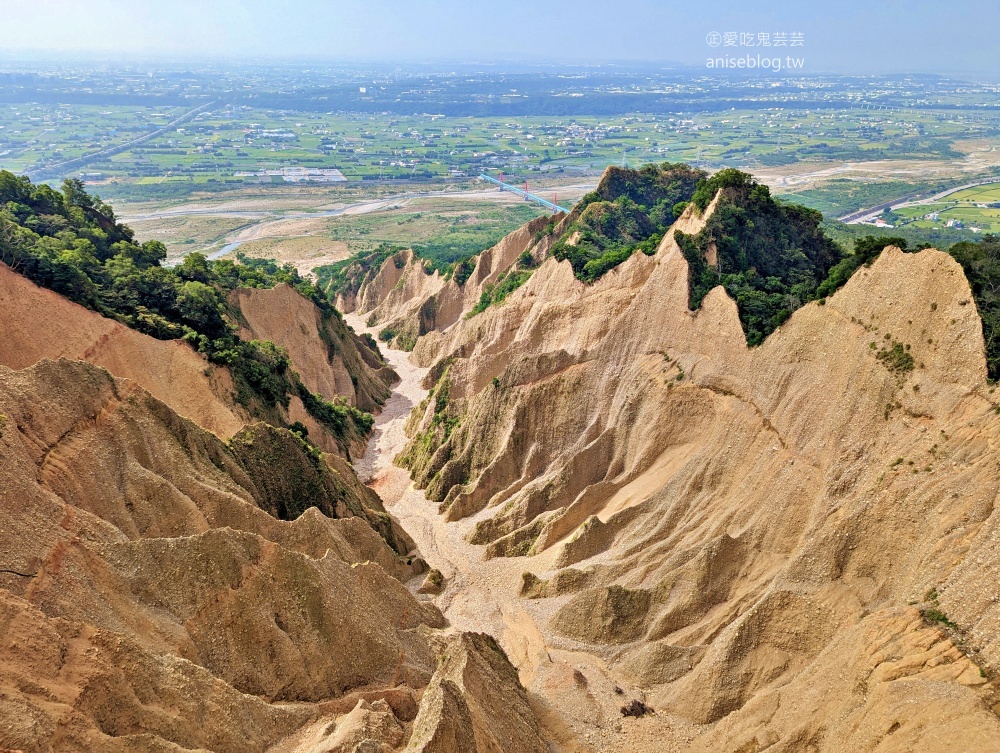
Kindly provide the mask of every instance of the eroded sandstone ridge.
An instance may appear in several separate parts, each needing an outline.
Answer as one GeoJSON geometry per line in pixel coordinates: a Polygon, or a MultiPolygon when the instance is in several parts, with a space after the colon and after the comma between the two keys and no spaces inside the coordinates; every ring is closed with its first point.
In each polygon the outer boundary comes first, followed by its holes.
{"type": "MultiPolygon", "coordinates": [[[[21,369],[44,359],[66,358],[84,360],[106,368],[112,374],[135,381],[179,413],[225,439],[234,435],[254,416],[238,402],[232,376],[225,366],[212,363],[182,340],[157,340],[72,302],[50,290],[41,288],[0,262],[0,321],[5,322],[0,343],[0,365],[21,369]]],[[[379,358],[376,349],[350,331],[336,313],[327,315],[288,285],[283,284],[271,289],[235,289],[230,296],[243,339],[270,340],[285,349],[305,388],[328,400],[342,400],[367,412],[377,411],[388,395],[396,376],[379,358]]],[[[343,442],[308,413],[300,397],[293,394],[288,404],[263,413],[272,423],[300,422],[308,428],[311,439],[325,451],[344,454],[343,442]]],[[[346,445],[363,452],[365,437],[351,435],[346,445]]]]}
{"type": "MultiPolygon", "coordinates": [[[[1000,666],[1000,518],[995,506],[1000,478],[995,449],[1000,435],[999,399],[987,381],[980,321],[963,271],[948,255],[931,249],[908,255],[890,247],[832,297],[802,307],[758,348],[748,349],[735,305],[720,287],[712,291],[696,313],[688,309],[688,266],[670,231],[653,256],[636,254],[589,286],[575,279],[568,263],[548,259],[507,299],[476,314],[472,307],[484,285],[524,258],[544,259],[547,240],[528,227],[479,257],[468,288],[427,273],[411,254],[390,259],[346,301],[374,326],[416,334],[411,360],[430,369],[425,385],[433,391],[409,419],[410,444],[400,458],[448,522],[471,522],[469,538],[489,557],[521,557],[523,598],[545,602],[547,644],[600,657],[615,680],[644,690],[650,707],[700,726],[690,750],[990,750],[1000,745],[1000,702],[993,679],[1000,666]]],[[[705,221],[689,208],[674,227],[696,233],[705,221]]]]}
{"type": "Polygon", "coordinates": [[[3,323],[3,336],[0,340],[0,364],[16,369],[28,367],[43,359],[69,358],[89,361],[105,368],[117,376],[132,379],[180,413],[220,436],[229,437],[240,429],[248,416],[231,398],[234,388],[231,376],[224,369],[214,369],[187,344],[176,340],[166,341],[154,339],[89,310],[48,289],[42,288],[0,262],[0,319],[3,323]]]}
{"type": "MultiPolygon", "coordinates": [[[[0,264],[0,678],[0,748],[25,751],[348,751],[402,751],[418,728],[432,733],[422,750],[458,751],[432,730],[445,726],[456,739],[505,740],[514,732],[541,751],[539,725],[533,716],[467,714],[458,720],[442,719],[442,707],[426,689],[441,665],[469,667],[446,681],[459,684],[464,709],[483,709],[498,695],[514,708],[527,709],[527,699],[507,658],[493,643],[449,629],[435,605],[415,599],[403,584],[426,570],[409,536],[386,511],[379,496],[359,480],[345,452],[363,453],[365,436],[336,437],[308,413],[297,395],[276,421],[304,423],[309,436],[256,420],[237,402],[228,368],[211,365],[187,343],[152,339],[43,289],[0,264]]],[[[325,313],[287,285],[268,290],[236,290],[231,301],[246,339],[270,339],[285,349],[307,392],[376,412],[397,377],[382,361],[374,344],[353,334],[337,313],[325,313]]]]}
{"type": "MultiPolygon", "coordinates": [[[[29,751],[209,750],[213,751],[356,750],[356,746],[320,742],[351,739],[371,750],[394,750],[407,739],[418,714],[422,730],[442,723],[420,701],[442,655],[449,662],[487,668],[477,687],[464,687],[463,704],[483,705],[498,692],[515,699],[524,695],[504,654],[478,638],[431,639],[445,621],[433,604],[417,601],[401,583],[421,570],[420,562],[404,555],[413,544],[388,518],[375,494],[359,483],[348,466],[313,452],[292,432],[258,424],[246,428],[228,446],[132,383],[85,362],[44,360],[19,372],[0,366],[0,550],[3,554],[0,594],[0,747],[29,751]],[[330,499],[283,521],[271,505],[305,499],[330,499]],[[269,460],[266,475],[258,467],[258,448],[269,460]],[[320,734],[315,747],[303,747],[310,734],[320,734]],[[442,640],[459,641],[455,648],[434,646],[442,640]],[[295,484],[315,485],[308,493],[295,484]]],[[[510,727],[504,718],[472,718],[454,733],[497,737],[510,727]]]]}

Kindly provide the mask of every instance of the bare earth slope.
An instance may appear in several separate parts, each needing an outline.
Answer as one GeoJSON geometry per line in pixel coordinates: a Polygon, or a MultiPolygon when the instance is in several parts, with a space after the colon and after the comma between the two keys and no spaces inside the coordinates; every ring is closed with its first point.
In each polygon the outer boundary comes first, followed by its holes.
{"type": "Polygon", "coordinates": [[[325,317],[315,305],[285,283],[270,289],[236,289],[231,295],[231,301],[239,310],[242,318],[240,336],[244,339],[270,340],[286,348],[294,367],[309,390],[331,400],[342,395],[350,404],[369,412],[377,411],[390,395],[389,386],[398,378],[368,345],[354,334],[337,316],[325,317]]]}
{"type": "MultiPolygon", "coordinates": [[[[0,366],[0,565],[0,747],[28,751],[136,751],[140,750],[283,751],[398,750],[406,743],[417,716],[433,727],[434,713],[418,704],[438,662],[458,650],[428,638],[444,621],[435,606],[416,601],[398,579],[412,576],[415,567],[392,551],[360,514],[336,520],[311,509],[290,523],[265,513],[269,494],[244,455],[177,414],[140,387],[87,363],[49,360],[17,372],[0,366]]],[[[471,638],[453,660],[488,668],[480,681],[524,706],[523,693],[504,657],[471,638]]],[[[501,736],[511,727],[503,714],[476,725],[475,717],[458,724],[458,734],[501,736]]],[[[271,475],[296,474],[297,448],[267,443],[268,451],[288,453],[272,465],[271,475]]],[[[533,717],[518,716],[518,731],[526,740],[538,739],[533,717]]],[[[347,508],[359,503],[346,481],[338,489],[347,508]]],[[[243,432],[234,442],[266,443],[267,436],[243,432]]],[[[470,689],[464,702],[475,705],[482,687],[470,689]]]]}
{"type": "Polygon", "coordinates": [[[25,368],[45,358],[65,358],[85,360],[108,369],[114,375],[134,380],[183,415],[222,437],[230,436],[240,429],[247,416],[231,402],[232,381],[226,370],[213,368],[187,344],[179,341],[160,341],[130,329],[72,302],[52,291],[39,287],[0,262],[0,322],[4,323],[0,343],[0,364],[16,369],[25,368]]]}
{"type": "Polygon", "coordinates": [[[532,221],[507,236],[496,245],[475,257],[476,265],[469,278],[460,285],[453,277],[446,280],[438,271],[428,273],[419,259],[410,251],[400,252],[385,262],[382,267],[363,281],[357,293],[338,298],[337,307],[346,312],[364,312],[369,323],[394,332],[393,344],[411,343],[418,337],[434,330],[450,327],[478,302],[485,288],[496,282],[501,273],[509,269],[526,250],[532,249],[539,259],[543,258],[549,241],[536,242],[535,235],[549,220],[544,216],[532,221]]]}
{"type": "MultiPolygon", "coordinates": [[[[183,341],[162,341],[131,329],[38,286],[0,263],[0,321],[4,322],[0,339],[0,365],[20,369],[46,358],[81,359],[108,369],[112,374],[135,381],[184,416],[225,439],[235,435],[251,417],[236,401],[232,378],[227,368],[213,365],[183,341]]],[[[247,339],[268,339],[286,349],[306,388],[331,400],[342,398],[362,409],[376,412],[389,394],[395,374],[382,363],[377,353],[350,331],[338,317],[324,318],[315,305],[286,284],[267,290],[235,290],[231,298],[241,307],[244,323],[239,335],[247,339]]],[[[345,454],[338,439],[309,414],[298,396],[293,396],[287,411],[281,408],[269,420],[300,421],[308,427],[311,439],[326,452],[345,454]]],[[[363,448],[363,438],[354,439],[355,451],[363,448]]]]}
{"type": "MultiPolygon", "coordinates": [[[[965,277],[950,256],[933,250],[908,255],[891,248],[826,302],[803,307],[758,349],[747,350],[734,303],[718,287],[698,312],[687,311],[687,265],[669,232],[654,258],[637,254],[589,287],[575,280],[568,265],[549,260],[505,303],[421,336],[411,357],[430,368],[435,392],[411,418],[412,441],[403,458],[448,521],[459,521],[489,557],[523,556],[524,591],[548,646],[598,657],[615,683],[646,690],[648,703],[663,713],[701,725],[690,750],[986,750],[1000,746],[994,673],[1000,669],[1000,605],[997,600],[1000,471],[995,460],[1000,420],[986,375],[980,324],[965,277]]],[[[380,324],[419,309],[422,299],[383,306],[377,309],[380,324]]],[[[564,713],[575,725],[596,724],[581,704],[566,703],[564,713]]],[[[678,225],[691,233],[702,221],[687,213],[678,225]]]]}

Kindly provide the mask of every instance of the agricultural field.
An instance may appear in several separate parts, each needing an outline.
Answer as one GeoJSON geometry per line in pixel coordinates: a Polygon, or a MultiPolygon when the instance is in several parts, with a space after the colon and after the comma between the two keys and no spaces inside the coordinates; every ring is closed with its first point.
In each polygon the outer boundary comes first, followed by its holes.
{"type": "MultiPolygon", "coordinates": [[[[104,156],[76,170],[110,196],[124,184],[148,188],[151,196],[181,193],[183,187],[222,188],[235,185],[287,183],[295,179],[289,168],[337,170],[345,181],[434,181],[474,177],[484,171],[530,181],[551,174],[600,172],[607,164],[639,165],[647,162],[680,161],[711,167],[733,166],[764,172],[787,166],[888,160],[1000,162],[1000,122],[971,112],[947,111],[880,112],[859,109],[803,110],[782,107],[670,116],[637,113],[617,116],[530,116],[510,118],[411,116],[280,111],[228,105],[206,111],[148,141],[113,156],[104,156]]],[[[94,107],[62,105],[0,105],[0,168],[21,172],[126,142],[181,115],[184,108],[94,107]]]]}
{"type": "MultiPolygon", "coordinates": [[[[14,104],[0,106],[0,168],[18,173],[27,171],[45,162],[61,162],[129,142],[155,129],[162,128],[183,113],[184,107],[142,107],[14,104]]],[[[100,169],[88,166],[81,171],[93,174],[100,169]]],[[[106,176],[94,174],[92,178],[99,179],[106,176]]]]}
{"type": "Polygon", "coordinates": [[[1000,184],[991,184],[967,189],[949,195],[938,201],[895,209],[891,214],[893,218],[902,225],[920,228],[935,228],[961,226],[974,232],[993,233],[1000,233],[1000,184]]]}
{"type": "MultiPolygon", "coordinates": [[[[163,240],[173,260],[195,250],[214,255],[236,252],[279,258],[302,268],[384,243],[418,246],[430,258],[450,259],[475,251],[542,211],[485,186],[479,174],[499,175],[567,208],[592,187],[607,165],[685,162],[710,170],[733,166],[752,173],[778,196],[816,208],[829,219],[892,200],[925,195],[1000,172],[1000,124],[995,85],[932,79],[813,78],[745,81],[680,76],[590,72],[572,76],[471,74],[401,78],[349,71],[298,71],[267,67],[221,71],[123,70],[55,67],[44,77],[0,85],[0,167],[56,183],[64,176],[81,178],[145,239],[163,240]]],[[[937,207],[941,221],[960,220],[967,228],[943,227],[941,240],[970,236],[969,226],[995,230],[996,214],[983,200],[955,195],[937,207]]],[[[938,233],[922,209],[908,208],[892,219],[920,232],[938,233]]]]}

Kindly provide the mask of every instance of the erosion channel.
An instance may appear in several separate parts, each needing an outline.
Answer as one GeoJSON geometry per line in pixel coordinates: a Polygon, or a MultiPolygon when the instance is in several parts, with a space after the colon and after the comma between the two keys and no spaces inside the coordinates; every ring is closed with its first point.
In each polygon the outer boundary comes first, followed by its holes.
{"type": "MultiPolygon", "coordinates": [[[[485,558],[484,547],[468,543],[467,538],[483,514],[447,523],[435,504],[411,483],[408,471],[393,462],[408,440],[403,428],[411,412],[429,393],[420,383],[429,370],[413,365],[407,352],[382,346],[383,357],[401,378],[377,419],[366,453],[354,463],[359,477],[381,495],[386,507],[416,542],[419,555],[444,576],[442,592],[432,598],[455,630],[489,633],[496,638],[516,668],[553,747],[566,752],[609,751],[654,745],[661,751],[682,750],[697,734],[697,726],[661,711],[637,718],[623,716],[622,708],[634,699],[644,700],[643,691],[612,678],[604,661],[545,630],[549,619],[570,597],[530,600],[518,596],[527,557],[485,558]]],[[[533,573],[544,578],[556,551],[530,558],[533,573]]],[[[377,334],[358,314],[344,316],[355,332],[377,334]]],[[[420,575],[408,584],[415,593],[424,579],[420,575]]]]}

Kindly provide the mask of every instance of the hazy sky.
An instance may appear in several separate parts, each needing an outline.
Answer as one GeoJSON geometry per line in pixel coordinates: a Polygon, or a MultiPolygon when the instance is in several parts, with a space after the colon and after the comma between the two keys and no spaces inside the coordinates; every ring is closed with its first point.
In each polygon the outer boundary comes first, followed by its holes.
{"type": "Polygon", "coordinates": [[[0,0],[0,50],[9,55],[25,51],[92,52],[124,58],[140,56],[201,56],[260,59],[319,58],[341,60],[594,63],[627,60],[702,65],[712,55],[768,52],[767,48],[711,48],[705,40],[710,31],[757,34],[802,33],[802,47],[780,51],[803,57],[805,71],[884,72],[890,71],[1000,73],[1000,0],[902,1],[855,0],[754,2],[750,0],[571,0],[528,2],[517,0],[143,0],[0,0]]]}

